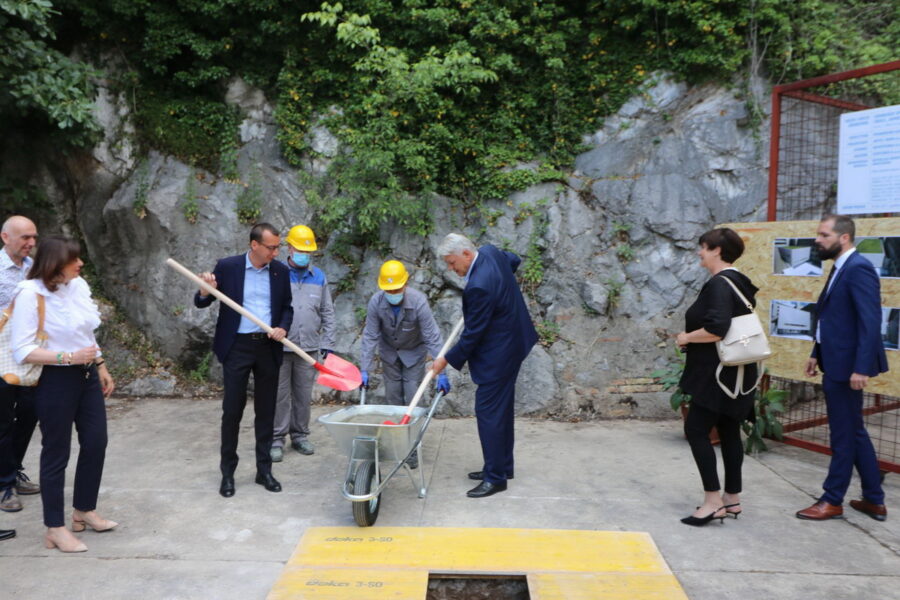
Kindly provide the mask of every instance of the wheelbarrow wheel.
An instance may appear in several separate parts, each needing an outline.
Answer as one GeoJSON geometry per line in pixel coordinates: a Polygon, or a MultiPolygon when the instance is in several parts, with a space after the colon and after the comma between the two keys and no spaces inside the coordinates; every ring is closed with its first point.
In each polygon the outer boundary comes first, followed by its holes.
{"type": "MultiPolygon", "coordinates": [[[[368,501],[353,502],[352,506],[354,518],[358,526],[365,527],[373,525],[377,518],[380,507],[380,495],[368,501]]],[[[375,481],[376,469],[374,461],[367,461],[360,464],[356,472],[354,483],[354,495],[368,495],[373,488],[373,482],[375,481]]]]}

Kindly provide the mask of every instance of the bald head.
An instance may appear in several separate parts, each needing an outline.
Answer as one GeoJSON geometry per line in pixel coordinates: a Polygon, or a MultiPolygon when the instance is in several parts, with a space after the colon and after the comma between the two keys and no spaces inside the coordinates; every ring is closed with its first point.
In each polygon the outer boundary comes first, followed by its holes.
{"type": "Polygon", "coordinates": [[[4,245],[3,249],[17,266],[21,266],[23,261],[30,253],[37,241],[37,230],[35,224],[29,219],[23,216],[16,215],[8,218],[3,224],[0,234],[4,245]]]}

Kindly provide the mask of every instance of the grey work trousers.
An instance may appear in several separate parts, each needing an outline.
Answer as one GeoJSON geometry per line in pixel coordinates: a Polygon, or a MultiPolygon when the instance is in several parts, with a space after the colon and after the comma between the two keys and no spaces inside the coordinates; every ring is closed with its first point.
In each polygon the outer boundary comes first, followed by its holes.
{"type": "Polygon", "coordinates": [[[411,367],[406,367],[399,357],[393,365],[383,360],[382,369],[385,387],[385,403],[391,405],[409,405],[425,374],[425,356],[411,367]]]}
{"type": "Polygon", "coordinates": [[[310,408],[312,391],[317,375],[316,369],[307,363],[300,357],[292,353],[285,353],[283,362],[280,369],[275,410],[273,447],[283,448],[285,444],[285,437],[289,434],[292,442],[298,442],[307,438],[309,434],[310,408]]]}

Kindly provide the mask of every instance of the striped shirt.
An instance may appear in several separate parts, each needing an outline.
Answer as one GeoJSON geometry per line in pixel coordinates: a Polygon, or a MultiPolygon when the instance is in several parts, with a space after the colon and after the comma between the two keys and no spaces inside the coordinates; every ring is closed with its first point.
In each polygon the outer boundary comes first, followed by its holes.
{"type": "Polygon", "coordinates": [[[14,263],[4,248],[0,253],[0,309],[5,309],[12,301],[15,295],[15,290],[18,283],[24,280],[33,263],[33,259],[29,257],[24,258],[22,266],[19,266],[14,263]]]}

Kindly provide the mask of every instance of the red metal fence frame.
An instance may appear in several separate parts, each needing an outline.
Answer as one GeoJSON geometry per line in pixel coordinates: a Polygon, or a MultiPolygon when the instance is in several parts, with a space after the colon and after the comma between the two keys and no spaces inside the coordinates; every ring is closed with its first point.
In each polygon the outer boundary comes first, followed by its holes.
{"type": "Polygon", "coordinates": [[[872,107],[844,101],[804,92],[803,90],[842,81],[888,72],[900,69],[900,60],[891,62],[776,86],[772,90],[772,99],[769,182],[768,187],[768,202],[767,221],[777,221],[777,193],[780,145],[782,98],[786,96],[850,110],[864,110],[872,107]]]}
{"type": "MultiPolygon", "coordinates": [[[[767,221],[777,221],[779,160],[781,148],[781,131],[782,99],[787,97],[851,111],[864,110],[874,107],[811,93],[805,90],[843,81],[900,70],[900,60],[890,62],[776,86],[772,92],[770,155],[770,167],[769,171],[767,221]]],[[[782,441],[787,444],[830,455],[832,450],[827,445],[786,434],[791,432],[827,424],[827,417],[823,416],[789,423],[784,429],[785,434],[782,441]]],[[[889,402],[882,402],[881,395],[875,395],[874,404],[864,410],[864,416],[900,408],[900,399],[891,398],[889,402]]],[[[883,471],[900,473],[900,463],[878,459],[879,468],[883,471]]]]}

